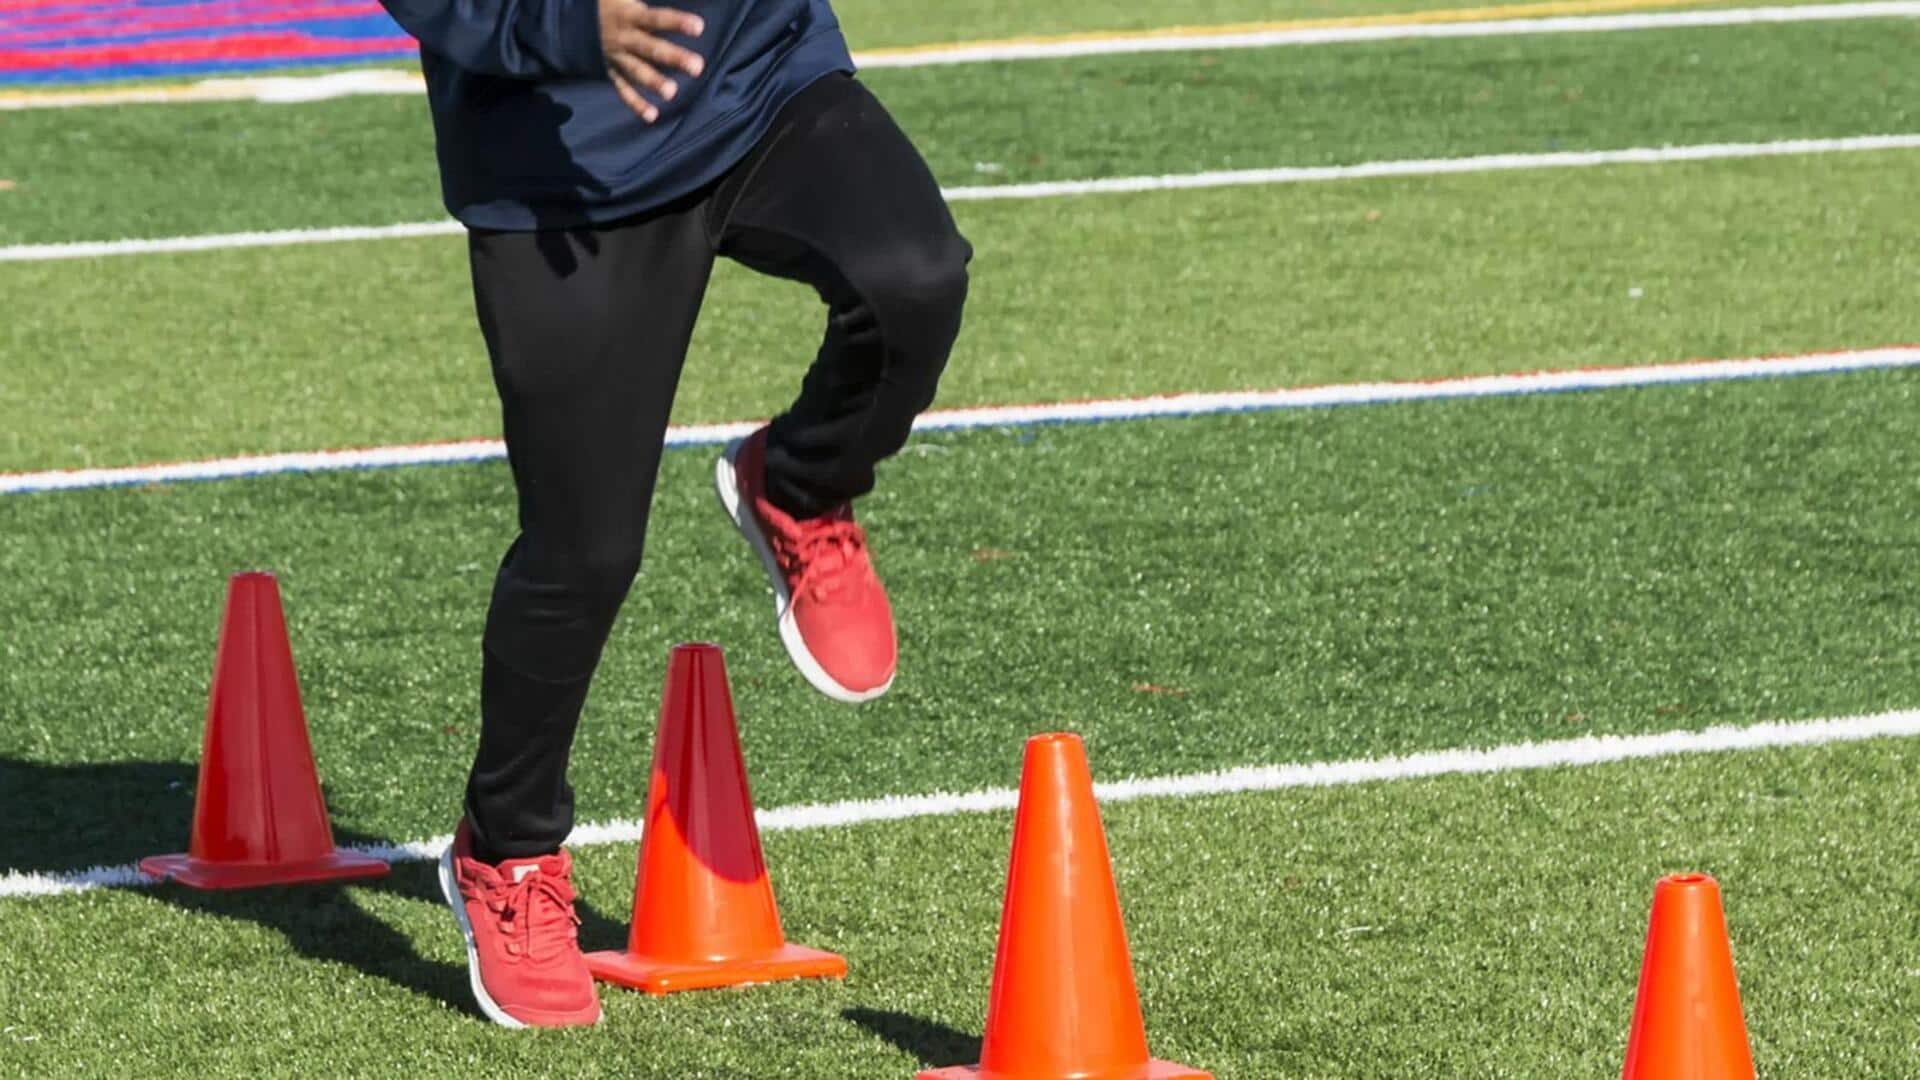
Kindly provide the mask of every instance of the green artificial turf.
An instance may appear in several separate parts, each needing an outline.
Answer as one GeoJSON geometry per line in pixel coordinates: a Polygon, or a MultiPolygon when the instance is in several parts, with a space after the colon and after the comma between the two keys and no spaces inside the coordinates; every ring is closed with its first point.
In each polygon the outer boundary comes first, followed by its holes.
{"type": "MultiPolygon", "coordinates": [[[[920,145],[943,184],[956,185],[1464,155],[1906,132],[1920,128],[1920,76],[1906,60],[1920,44],[1920,26],[1894,20],[1701,30],[1402,42],[1203,53],[1183,52],[871,72],[865,77],[920,145]]],[[[24,112],[1,118],[0,173],[19,185],[0,197],[0,244],[431,220],[442,215],[426,103],[411,97],[366,97],[300,105],[206,104],[24,112]]]]}
{"type": "MultiPolygon", "coordinates": [[[[1920,1007],[1911,907],[1920,899],[1920,832],[1888,826],[1920,815],[1920,750],[1909,740],[1513,774],[1126,804],[1104,811],[1153,1052],[1236,1078],[1399,1076],[1601,1077],[1620,1067],[1652,885],[1663,872],[1705,868],[1720,877],[1754,1055],[1763,1076],[1900,1076],[1920,1051],[1910,1019],[1920,1007]]],[[[918,1067],[977,1061],[1007,848],[1009,815],[995,813],[768,835],[767,851],[790,937],[849,957],[849,980],[652,998],[608,988],[605,1023],[590,1032],[534,1033],[496,1030],[471,1012],[459,940],[425,864],[405,864],[383,885],[289,889],[209,896],[168,888],[5,903],[10,943],[0,962],[6,1069],[25,1075],[94,1075],[139,1061],[165,1075],[423,1075],[476,1070],[691,1080],[765,1075],[807,1080],[906,1078],[918,1067]]],[[[587,947],[620,947],[633,876],[631,845],[577,850],[587,947]]],[[[111,814],[92,787],[76,782],[46,813],[63,822],[97,821],[111,814]]],[[[1019,745],[999,742],[984,762],[1009,784],[1017,773],[1019,745]]],[[[179,813],[181,795],[153,793],[146,805],[179,813]]],[[[137,852],[124,834],[111,851],[137,852]]]]}
{"type": "MultiPolygon", "coordinates": [[[[709,449],[668,453],[645,567],[589,703],[572,770],[583,822],[638,815],[667,645],[700,638],[724,644],[759,805],[1012,785],[1027,734],[1082,731],[1100,779],[1912,708],[1920,678],[1917,373],[918,436],[862,507],[901,620],[902,677],[887,699],[852,710],[808,690],[779,648],[760,571],[712,504],[709,449]]],[[[1154,1051],[1231,1077],[1596,1077],[1618,1072],[1653,879],[1686,868],[1721,876],[1761,1076],[1901,1077],[1920,1056],[1918,744],[1904,740],[1526,773],[1126,804],[1106,811],[1154,1051]]],[[[1920,272],[1911,152],[957,206],[978,253],[968,325],[940,402],[963,405],[1791,352],[1920,340],[1909,284],[1920,272]]],[[[205,896],[169,887],[0,903],[0,1076],[553,1074],[859,1080],[977,1058],[1010,818],[992,813],[767,836],[789,935],[850,957],[850,981],[654,999],[609,990],[607,1025],[591,1033],[503,1033],[473,1015],[458,941],[425,864],[403,864],[388,883],[205,896]]],[[[256,566],[280,573],[317,756],[341,842],[408,840],[448,831],[474,741],[478,627],[513,509],[505,467],[491,464],[0,498],[0,869],[63,873],[183,846],[225,575],[256,566]]],[[[1895,22],[1268,50],[872,72],[870,78],[948,184],[1917,130],[1912,24],[1895,22]]],[[[0,267],[0,471],[485,435],[497,428],[458,241],[449,239],[0,267]]],[[[438,216],[424,103],[409,99],[0,113],[0,244],[420,219],[438,216]]],[[[681,422],[767,415],[791,392],[821,317],[804,291],[722,268],[678,403],[681,422]]],[[[1015,9],[991,0],[910,7],[838,4],[857,47],[1101,28],[1370,13],[1368,0],[1203,0],[1015,9]]],[[[588,947],[618,946],[633,878],[629,844],[578,851],[588,947]]]]}
{"type": "MultiPolygon", "coordinates": [[[[1153,4],[1142,0],[1077,0],[1045,6],[1013,6],[1001,0],[952,0],[943,3],[836,0],[833,6],[854,49],[866,49],[1016,37],[1109,31],[1140,31],[1176,26],[1203,26],[1310,19],[1335,19],[1442,11],[1486,11],[1485,18],[1508,17],[1500,0],[1175,0],[1153,4]]],[[[1660,7],[1678,8],[1744,6],[1747,0],[1680,0],[1660,7]]],[[[1515,0],[1523,10],[1530,0],[1515,0]]],[[[1608,10],[1603,2],[1593,10],[1608,10]]],[[[1519,9],[1511,17],[1528,14],[1519,9]]]]}
{"type": "MultiPolygon", "coordinates": [[[[1888,153],[1185,192],[959,206],[959,221],[977,248],[968,320],[939,399],[946,406],[1448,375],[1869,346],[1920,339],[1908,283],[1920,274],[1920,221],[1911,212],[1915,153],[1888,153]]],[[[5,294],[34,297],[31,317],[1,321],[0,469],[66,467],[493,435],[499,426],[457,238],[0,267],[5,294]]],[[[820,331],[818,301],[804,289],[723,267],[710,294],[676,409],[682,423],[771,415],[785,404],[820,331]]]]}
{"type": "MultiPolygon", "coordinates": [[[[1912,704],[1920,670],[1920,603],[1905,583],[1920,543],[1920,454],[1910,437],[1920,374],[1896,372],[1685,388],[952,434],[917,438],[864,509],[900,616],[901,678],[887,698],[852,711],[815,694],[792,670],[773,632],[765,580],[713,501],[709,452],[669,453],[644,570],[609,647],[573,760],[581,817],[599,821],[638,813],[666,649],[677,640],[714,640],[726,647],[760,799],[769,805],[1003,784],[1003,750],[1027,733],[1061,726],[1088,733],[1109,773],[1158,775],[1240,764],[1357,757],[1461,745],[1864,712],[1912,704]]],[[[505,467],[488,464],[3,498],[0,598],[12,625],[0,671],[0,756],[26,770],[4,779],[15,814],[0,835],[71,870],[92,856],[28,809],[58,797],[39,767],[195,760],[225,574],[257,566],[281,572],[317,750],[341,825],[364,835],[406,840],[448,828],[475,738],[478,635],[495,565],[510,536],[512,503],[505,467]]]]}

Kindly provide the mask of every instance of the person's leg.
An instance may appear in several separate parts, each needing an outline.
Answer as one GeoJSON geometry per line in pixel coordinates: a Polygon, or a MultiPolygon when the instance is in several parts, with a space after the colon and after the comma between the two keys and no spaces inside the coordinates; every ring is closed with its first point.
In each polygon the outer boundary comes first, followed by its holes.
{"type": "Polygon", "coordinates": [[[520,533],[499,567],[484,635],[480,743],[466,793],[466,813],[478,857],[486,861],[536,856],[557,851],[572,825],[572,791],[564,779],[575,728],[603,644],[640,563],[648,513],[671,403],[713,258],[698,199],[637,221],[605,229],[533,233],[475,233],[469,243],[476,302],[502,406],[505,439],[518,497],[520,533]]]}
{"type": "Polygon", "coordinates": [[[915,416],[930,404],[960,325],[971,250],[957,230],[931,173],[903,133],[864,87],[844,75],[821,80],[790,102],[756,152],[717,189],[712,210],[720,252],[760,271],[810,284],[829,307],[826,335],[793,405],[767,427],[728,447],[715,469],[721,501],[764,565],[774,592],[777,625],[784,645],[802,675],[822,693],[849,703],[884,695],[894,678],[898,650],[890,603],[868,556],[866,534],[853,520],[850,502],[873,488],[875,465],[901,448],[915,416]]]}
{"type": "Polygon", "coordinates": [[[910,141],[866,88],[851,77],[831,76],[814,84],[790,104],[760,149],[720,187],[712,203],[720,252],[755,269],[812,285],[829,307],[826,336],[792,406],[773,421],[765,441],[765,485],[769,501],[795,518],[814,518],[872,490],[875,464],[902,448],[914,417],[930,405],[961,324],[971,248],[959,233],[932,173],[910,141]]]}

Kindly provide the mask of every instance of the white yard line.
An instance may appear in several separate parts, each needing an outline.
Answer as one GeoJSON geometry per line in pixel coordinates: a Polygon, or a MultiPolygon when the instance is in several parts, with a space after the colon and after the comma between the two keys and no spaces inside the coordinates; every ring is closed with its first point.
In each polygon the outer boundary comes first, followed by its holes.
{"type": "Polygon", "coordinates": [[[1050,198],[1068,196],[1278,184],[1293,184],[1381,178],[1428,176],[1618,165],[1654,164],[1911,149],[1920,149],[1920,135],[1909,134],[1746,143],[1706,144],[1596,151],[1488,155],[1462,158],[1391,160],[1340,166],[1290,167],[972,187],[946,190],[949,201],[1050,198]]]}
{"type": "MultiPolygon", "coordinates": [[[[1657,12],[1476,18],[1472,15],[1547,9],[1622,6],[1605,0],[1596,4],[1527,5],[1505,8],[1447,10],[1327,20],[1079,34],[856,51],[853,58],[861,69],[898,68],[1171,51],[1237,49],[1337,44],[1393,40],[1588,33],[1920,17],[1920,3],[1913,0],[1657,12]]],[[[215,101],[251,101],[269,104],[318,101],[347,96],[422,93],[425,85],[416,71],[374,68],[298,76],[214,78],[188,84],[0,93],[0,111],[136,104],[170,104],[215,101]]]]}
{"type": "MultiPolygon", "coordinates": [[[[1176,798],[1582,766],[1694,754],[1808,746],[1920,736],[1920,709],[1861,716],[1625,736],[1595,736],[1546,742],[1525,742],[1483,749],[1450,749],[1401,756],[1226,769],[1222,771],[1113,781],[1095,785],[1099,800],[1109,804],[1148,798],[1176,798]]],[[[812,830],[870,823],[1008,810],[1017,805],[1017,790],[1002,788],[958,794],[938,793],[761,809],[756,816],[763,831],[812,830]]],[[[69,872],[39,873],[8,870],[0,876],[0,898],[36,897],[156,883],[130,864],[69,872]]],[[[576,827],[567,843],[575,848],[637,842],[643,827],[639,820],[623,820],[576,827]]],[[[352,849],[400,863],[435,859],[451,838],[444,835],[401,844],[355,845],[352,849]]]]}
{"type": "MultiPolygon", "coordinates": [[[[1920,149],[1920,134],[1885,135],[1522,154],[1501,154],[1457,158],[1388,160],[1345,165],[1272,168],[948,188],[942,193],[951,202],[1035,199],[1138,192],[1331,182],[1336,181],[1623,165],[1648,165],[1718,160],[1920,149]]],[[[377,226],[351,226],[157,238],[22,245],[0,247],[0,262],[36,262],[460,235],[464,228],[457,222],[445,220],[377,226]]]]}
{"type": "MultiPolygon", "coordinates": [[[[1920,366],[1920,345],[1841,352],[1462,377],[1429,381],[1344,384],[1277,390],[1177,394],[1167,396],[938,410],[920,416],[913,427],[920,432],[1047,424],[1108,422],[1151,418],[1508,396],[1808,375],[1920,366]]],[[[110,468],[0,474],[0,496],[18,494],[286,474],[485,461],[504,457],[504,447],[497,439],[277,454],[110,468]]],[[[748,420],[729,423],[670,427],[666,441],[669,446],[713,446],[751,432],[760,422],[748,420]]]]}
{"type": "Polygon", "coordinates": [[[292,104],[368,95],[417,95],[425,92],[424,80],[417,69],[359,68],[309,75],[230,77],[209,78],[182,84],[14,91],[0,94],[0,111],[76,107],[233,101],[248,101],[266,104],[292,104]]]}
{"type": "Polygon", "coordinates": [[[462,234],[465,230],[458,222],[448,220],[378,226],[349,226],[108,241],[62,243],[0,247],[0,262],[38,262],[126,255],[171,254],[260,247],[273,247],[358,241],[404,239],[462,234]]]}

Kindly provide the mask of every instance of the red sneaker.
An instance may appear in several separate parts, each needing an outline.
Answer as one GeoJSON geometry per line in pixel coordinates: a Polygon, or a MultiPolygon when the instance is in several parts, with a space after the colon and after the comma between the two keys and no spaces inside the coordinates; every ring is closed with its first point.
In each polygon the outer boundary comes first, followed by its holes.
{"type": "Polygon", "coordinates": [[[794,664],[814,687],[832,698],[855,703],[877,698],[891,686],[898,652],[889,600],[868,555],[865,535],[847,504],[817,518],[796,520],[771,504],[764,496],[764,460],[766,427],[728,445],[716,465],[716,484],[723,505],[762,561],[773,588],[780,635],[794,664]]]}
{"type": "Polygon", "coordinates": [[[496,1023],[509,1028],[595,1025],[601,1018],[601,1005],[578,943],[570,858],[565,850],[550,856],[508,860],[492,866],[473,858],[469,825],[463,819],[439,866],[441,888],[458,921],[467,949],[471,987],[481,1011],[496,1023]]]}

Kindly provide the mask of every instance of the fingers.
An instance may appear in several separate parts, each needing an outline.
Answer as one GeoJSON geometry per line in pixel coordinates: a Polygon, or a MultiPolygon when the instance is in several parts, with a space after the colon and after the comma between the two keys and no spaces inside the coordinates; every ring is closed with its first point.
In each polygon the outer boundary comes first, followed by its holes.
{"type": "Polygon", "coordinates": [[[659,36],[666,33],[698,38],[704,31],[704,20],[698,15],[672,8],[650,6],[640,0],[602,2],[603,45],[611,77],[622,100],[645,121],[652,122],[659,117],[659,109],[641,93],[649,93],[660,102],[672,101],[679,86],[662,71],[682,72],[696,78],[704,73],[704,59],[698,54],[659,36]]]}
{"type": "Polygon", "coordinates": [[[696,37],[705,26],[699,17],[670,9],[648,7],[637,3],[622,11],[620,24],[612,40],[604,43],[609,54],[622,53],[697,77],[704,71],[704,59],[696,53],[659,37],[663,33],[678,33],[696,37]]]}
{"type": "Polygon", "coordinates": [[[672,8],[658,7],[636,2],[631,10],[629,25],[656,33],[678,33],[688,37],[699,37],[704,31],[704,20],[698,15],[672,8]]]}
{"type": "Polygon", "coordinates": [[[647,34],[643,34],[626,46],[626,51],[650,61],[664,68],[676,69],[694,77],[700,76],[704,69],[703,57],[687,49],[647,34]]]}
{"type": "Polygon", "coordinates": [[[609,77],[622,101],[638,116],[645,122],[652,123],[658,118],[658,109],[640,95],[618,70],[609,66],[609,77]]]}

